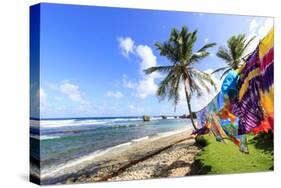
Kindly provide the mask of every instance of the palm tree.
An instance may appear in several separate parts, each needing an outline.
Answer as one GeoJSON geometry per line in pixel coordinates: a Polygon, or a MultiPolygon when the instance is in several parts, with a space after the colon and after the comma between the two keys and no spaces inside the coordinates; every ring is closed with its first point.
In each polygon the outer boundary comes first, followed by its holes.
{"type": "Polygon", "coordinates": [[[202,96],[202,88],[205,88],[209,93],[210,91],[209,84],[216,89],[216,86],[210,75],[197,69],[193,65],[200,62],[204,58],[210,54],[206,50],[216,45],[215,43],[206,44],[196,52],[193,52],[193,48],[195,43],[197,39],[196,35],[197,31],[192,32],[188,32],[187,27],[182,27],[181,31],[179,31],[175,28],[171,30],[170,38],[166,41],[162,43],[158,42],[155,44],[160,53],[161,56],[165,56],[170,61],[172,65],[164,66],[151,67],[143,71],[147,74],[150,74],[154,72],[160,72],[166,74],[165,78],[160,82],[156,95],[160,97],[160,101],[167,97],[168,97],[168,100],[172,100],[175,107],[175,111],[180,98],[180,92],[181,85],[183,85],[191,121],[194,129],[197,129],[195,125],[192,112],[190,103],[192,94],[196,92],[198,96],[202,96]]]}
{"type": "Polygon", "coordinates": [[[224,75],[225,75],[231,70],[235,70],[239,68],[244,64],[245,60],[244,59],[250,54],[245,54],[248,47],[255,37],[249,38],[251,39],[247,41],[245,34],[238,34],[240,35],[230,37],[227,42],[227,48],[223,47],[220,47],[219,50],[216,55],[225,61],[227,65],[224,67],[219,68],[215,70],[212,74],[220,71],[224,71],[220,79],[222,79],[224,75]]]}

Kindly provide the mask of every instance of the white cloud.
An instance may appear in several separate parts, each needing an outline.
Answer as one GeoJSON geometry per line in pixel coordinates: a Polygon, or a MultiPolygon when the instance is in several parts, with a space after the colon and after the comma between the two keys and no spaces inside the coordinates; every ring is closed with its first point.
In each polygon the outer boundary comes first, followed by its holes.
{"type": "Polygon", "coordinates": [[[128,107],[130,111],[134,114],[139,113],[143,113],[144,111],[145,110],[141,107],[137,107],[133,105],[129,105],[128,107]]]}
{"type": "Polygon", "coordinates": [[[53,98],[57,101],[61,101],[62,99],[63,98],[57,96],[53,98]]]}
{"type": "Polygon", "coordinates": [[[79,101],[81,100],[81,96],[79,91],[79,87],[76,85],[72,84],[67,81],[61,85],[60,88],[61,92],[67,95],[68,95],[69,98],[74,101],[79,101]]]}
{"type": "Polygon", "coordinates": [[[206,45],[209,41],[209,39],[207,38],[206,39],[205,37],[204,42],[206,45]]]}
{"type": "Polygon", "coordinates": [[[145,98],[150,95],[155,95],[158,87],[156,83],[155,82],[154,78],[151,76],[147,76],[143,78],[143,79],[139,81],[137,87],[136,86],[136,91],[135,95],[138,97],[143,98],[145,98]]]}
{"type": "Polygon", "coordinates": [[[134,105],[129,105],[129,109],[133,110],[135,108],[134,105]]]}
{"type": "Polygon", "coordinates": [[[130,53],[134,53],[134,42],[130,37],[126,37],[124,38],[120,37],[119,39],[118,37],[119,45],[120,49],[121,47],[121,51],[123,56],[128,57],[130,53]]]}
{"type": "Polygon", "coordinates": [[[68,81],[64,81],[60,86],[60,90],[62,93],[67,95],[70,100],[81,103],[85,104],[89,102],[85,100],[82,97],[82,95],[80,91],[79,90],[79,86],[76,85],[71,83],[68,81]]]}
{"type": "Polygon", "coordinates": [[[140,68],[143,70],[144,69],[146,69],[150,67],[155,66],[157,65],[156,58],[156,57],[153,53],[151,48],[146,45],[141,45],[143,44],[136,46],[136,51],[137,55],[141,58],[140,68]]]}
{"type": "Polygon", "coordinates": [[[47,82],[46,84],[46,88],[52,90],[56,91],[57,89],[58,91],[59,87],[57,84],[47,82]]]}
{"type": "Polygon", "coordinates": [[[145,98],[150,95],[155,95],[156,92],[158,87],[156,83],[155,84],[155,79],[159,78],[160,76],[160,74],[156,72],[149,75],[145,75],[143,72],[143,70],[148,68],[157,66],[157,59],[155,55],[153,53],[151,49],[151,48],[146,45],[138,45],[136,48],[136,52],[140,59],[141,59],[140,66],[140,74],[142,75],[142,79],[138,82],[136,89],[136,96],[140,97],[141,98],[145,98]]]}
{"type": "Polygon", "coordinates": [[[106,94],[107,96],[117,98],[122,98],[124,95],[120,92],[119,91],[115,92],[108,91],[106,94]]]}
{"type": "Polygon", "coordinates": [[[127,75],[123,74],[125,75],[122,75],[122,86],[125,88],[134,89],[136,86],[136,84],[131,81],[127,80],[127,75]]]}
{"type": "Polygon", "coordinates": [[[270,30],[273,26],[273,18],[258,18],[251,20],[249,27],[248,38],[249,39],[254,36],[257,36],[248,48],[246,54],[250,53],[250,52],[254,51],[258,44],[261,39],[266,36],[266,35],[270,30]]]}
{"type": "MultiPolygon", "coordinates": [[[[127,79],[127,76],[125,75],[122,76],[122,83],[123,87],[131,89],[134,89],[135,92],[134,95],[141,98],[145,98],[150,95],[155,95],[155,93],[158,87],[155,81],[155,79],[159,78],[162,76],[158,73],[153,73],[149,75],[144,75],[143,70],[148,68],[150,67],[157,66],[157,59],[152,50],[149,46],[141,44],[139,45],[134,45],[134,41],[129,37],[124,38],[131,42],[126,43],[130,44],[126,51],[124,47],[123,49],[124,52],[121,53],[125,53],[125,57],[127,57],[131,53],[140,58],[139,66],[139,70],[141,78],[138,82],[133,82],[127,79]]],[[[118,41],[123,41],[125,40],[121,37],[118,41]]],[[[122,43],[120,42],[120,47],[122,43]]]]}

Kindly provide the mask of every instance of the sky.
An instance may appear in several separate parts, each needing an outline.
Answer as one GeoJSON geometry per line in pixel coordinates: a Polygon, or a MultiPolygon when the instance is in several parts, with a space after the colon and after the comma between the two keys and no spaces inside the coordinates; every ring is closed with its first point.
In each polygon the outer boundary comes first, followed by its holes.
{"type": "MultiPolygon", "coordinates": [[[[264,37],[273,24],[273,19],[266,17],[244,16],[217,14],[168,11],[115,8],[88,6],[51,4],[42,3],[40,7],[40,62],[36,61],[31,63],[31,75],[40,63],[40,76],[31,76],[30,86],[31,90],[31,103],[35,106],[40,106],[40,111],[31,105],[31,117],[44,118],[89,117],[119,116],[163,115],[181,115],[187,113],[187,106],[182,87],[180,91],[181,97],[175,113],[172,101],[164,100],[160,101],[155,94],[159,83],[165,75],[157,73],[149,75],[143,74],[143,69],[154,66],[171,64],[166,58],[160,55],[155,46],[155,42],[163,42],[168,39],[172,28],[176,28],[180,30],[182,26],[187,26],[189,31],[198,30],[196,43],[193,50],[195,51],[207,43],[214,42],[218,44],[210,50],[210,55],[194,66],[202,71],[210,73],[217,68],[224,66],[224,62],[215,55],[220,46],[226,46],[227,39],[233,35],[244,33],[249,37],[256,36],[255,40],[249,48],[249,52],[255,48],[260,38],[264,37]]],[[[193,95],[191,101],[193,111],[197,111],[204,107],[219,92],[212,89],[210,93],[206,93],[200,97],[193,95]]],[[[220,73],[211,76],[220,88],[220,73]]],[[[34,55],[31,47],[31,62],[34,55]]],[[[37,36],[31,34],[31,40],[37,36]]],[[[33,24],[31,22],[31,31],[33,24]]]]}

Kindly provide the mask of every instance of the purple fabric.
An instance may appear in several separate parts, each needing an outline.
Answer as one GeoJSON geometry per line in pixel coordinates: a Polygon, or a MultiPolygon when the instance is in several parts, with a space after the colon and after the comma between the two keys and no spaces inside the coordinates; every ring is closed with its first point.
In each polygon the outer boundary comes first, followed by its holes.
{"type": "Polygon", "coordinates": [[[201,129],[195,130],[191,133],[193,134],[204,135],[209,133],[210,131],[210,129],[205,126],[203,127],[199,128],[201,129]]]}
{"type": "MultiPolygon", "coordinates": [[[[239,125],[238,134],[241,135],[249,133],[252,129],[258,126],[263,119],[263,113],[262,108],[259,102],[260,97],[260,93],[259,93],[261,86],[262,80],[262,76],[260,75],[253,78],[249,81],[248,87],[240,101],[239,102],[238,97],[231,101],[232,107],[232,111],[235,115],[239,117],[239,125]]],[[[258,47],[257,49],[249,59],[240,74],[240,78],[238,82],[238,88],[239,90],[247,77],[248,77],[249,73],[257,68],[259,68],[259,63],[260,63],[258,55],[258,47]]],[[[267,83],[264,83],[264,87],[266,88],[267,83]]]]}
{"type": "Polygon", "coordinates": [[[263,74],[262,75],[262,79],[260,85],[261,83],[261,90],[264,92],[268,92],[270,87],[274,84],[274,65],[272,62],[271,64],[267,66],[263,74]]]}

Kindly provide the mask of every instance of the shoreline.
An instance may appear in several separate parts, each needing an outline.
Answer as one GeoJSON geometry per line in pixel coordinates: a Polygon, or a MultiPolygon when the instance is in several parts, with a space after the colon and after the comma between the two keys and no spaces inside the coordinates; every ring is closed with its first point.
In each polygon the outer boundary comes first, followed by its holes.
{"type": "MultiPolygon", "coordinates": [[[[116,175],[120,173],[120,170],[123,170],[143,160],[143,159],[152,157],[160,152],[169,148],[176,144],[185,140],[194,140],[194,136],[191,136],[191,132],[192,132],[190,128],[185,128],[150,136],[152,137],[145,137],[137,139],[127,143],[123,143],[119,145],[112,147],[100,152],[95,152],[89,155],[76,159],[65,164],[56,166],[53,168],[46,169],[42,169],[41,174],[41,185],[56,184],[72,182],[84,182],[83,179],[90,177],[92,182],[101,181],[105,181],[116,175]]],[[[86,181],[87,183],[89,179],[86,181]]]]}
{"type": "Polygon", "coordinates": [[[187,139],[174,144],[168,147],[164,150],[136,163],[125,169],[115,176],[106,180],[111,181],[119,181],[136,180],[156,178],[175,177],[180,177],[187,176],[191,172],[194,161],[196,156],[200,151],[199,147],[195,144],[195,140],[192,138],[187,139]]]}
{"type": "Polygon", "coordinates": [[[180,133],[174,134],[156,139],[151,142],[143,143],[139,143],[139,145],[132,150],[132,148],[124,152],[132,154],[126,154],[127,159],[120,163],[120,161],[114,164],[109,164],[106,166],[101,168],[94,173],[85,173],[80,175],[80,176],[69,178],[63,183],[85,183],[89,182],[112,181],[144,179],[159,177],[177,176],[181,176],[185,175],[189,172],[194,159],[196,155],[199,151],[199,147],[195,146],[195,141],[194,136],[191,135],[191,130],[187,130],[180,133]],[[146,148],[145,151],[137,151],[141,148],[146,148]],[[163,167],[159,167],[163,161],[165,163],[163,167]],[[153,162],[155,168],[149,168],[153,162]],[[164,175],[170,171],[174,171],[169,175],[164,175]],[[138,152],[135,154],[131,153],[133,152],[138,152]],[[189,164],[186,167],[185,164],[189,164]],[[157,174],[153,173],[156,172],[157,174]]]}

